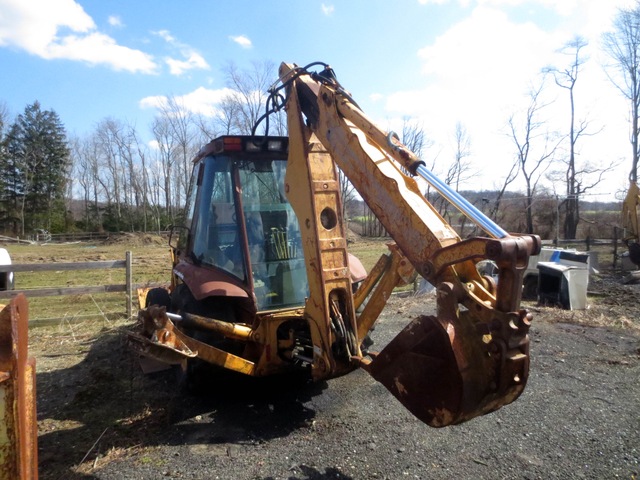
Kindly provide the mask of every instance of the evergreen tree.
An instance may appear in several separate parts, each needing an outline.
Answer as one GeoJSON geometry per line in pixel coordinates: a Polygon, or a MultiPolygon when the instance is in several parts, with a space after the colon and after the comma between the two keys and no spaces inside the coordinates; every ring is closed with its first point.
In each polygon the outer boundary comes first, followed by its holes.
{"type": "Polygon", "coordinates": [[[8,120],[8,111],[4,103],[0,103],[0,233],[2,230],[2,225],[7,224],[8,215],[4,205],[5,187],[6,182],[5,177],[7,173],[5,169],[6,147],[6,131],[8,120]]]}
{"type": "Polygon", "coordinates": [[[0,159],[0,170],[2,190],[0,198],[5,215],[5,228],[10,226],[15,234],[25,235],[38,228],[54,231],[64,228],[64,196],[70,163],[65,129],[56,112],[51,110],[42,110],[38,101],[26,107],[24,113],[19,115],[9,129],[4,144],[4,154],[0,159]]]}
{"type": "Polygon", "coordinates": [[[22,205],[21,199],[23,198],[24,186],[22,182],[22,176],[16,161],[21,155],[18,142],[16,141],[17,133],[17,127],[14,123],[9,129],[2,143],[2,155],[0,158],[0,209],[2,212],[1,218],[4,230],[17,234],[23,233],[19,227],[22,223],[20,213],[22,205]]]}

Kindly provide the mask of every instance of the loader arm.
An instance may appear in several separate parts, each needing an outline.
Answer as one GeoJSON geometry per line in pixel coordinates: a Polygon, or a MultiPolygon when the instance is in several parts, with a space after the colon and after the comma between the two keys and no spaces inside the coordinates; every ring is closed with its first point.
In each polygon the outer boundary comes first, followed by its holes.
{"type": "Polygon", "coordinates": [[[541,240],[536,236],[509,235],[436,177],[392,134],[383,131],[368,119],[338,82],[329,66],[319,73],[282,63],[279,76],[286,93],[286,106],[290,141],[286,192],[302,226],[310,294],[305,307],[314,346],[313,373],[316,378],[340,374],[358,365],[382,382],[408,409],[427,424],[438,427],[461,422],[496,409],[515,400],[522,393],[528,376],[530,314],[520,308],[522,277],[530,255],[538,253],[541,240]],[[370,303],[358,317],[353,304],[362,302],[362,292],[353,297],[349,283],[345,232],[336,166],[343,172],[396,243],[389,258],[376,267],[377,286],[367,285],[370,303]],[[364,334],[371,328],[394,286],[410,277],[411,266],[437,288],[437,316],[423,316],[410,323],[380,354],[367,358],[359,348],[364,334]],[[486,231],[488,236],[463,240],[426,199],[412,175],[421,175],[459,210],[486,231]],[[495,261],[499,270],[498,284],[478,274],[476,262],[488,259],[495,261]]]}

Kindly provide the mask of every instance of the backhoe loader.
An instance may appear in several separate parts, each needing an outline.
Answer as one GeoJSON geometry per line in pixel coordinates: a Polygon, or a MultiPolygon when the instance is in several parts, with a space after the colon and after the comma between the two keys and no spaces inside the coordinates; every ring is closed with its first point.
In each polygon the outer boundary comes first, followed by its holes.
{"type": "Polygon", "coordinates": [[[509,234],[438,178],[391,132],[383,131],[363,113],[339,82],[330,66],[319,62],[303,67],[283,63],[267,101],[265,135],[223,136],[204,146],[195,158],[183,225],[171,228],[172,276],[169,290],[156,288],[148,292],[137,330],[130,333],[130,342],[138,353],[189,370],[201,361],[253,377],[302,372],[314,380],[331,379],[361,367],[382,384],[419,419],[435,428],[456,424],[497,409],[515,400],[523,391],[528,378],[530,314],[520,308],[522,277],[530,256],[540,252],[540,240],[538,236],[509,234]],[[346,176],[395,242],[367,275],[349,252],[337,169],[346,176]],[[437,315],[415,318],[377,354],[365,340],[395,287],[412,281],[418,273],[437,288],[437,315]],[[487,235],[463,240],[422,194],[416,176],[420,176],[478,226],[487,235]],[[288,137],[268,136],[269,114],[286,110],[288,137]],[[497,279],[479,274],[475,264],[487,259],[497,264],[497,279]]]}

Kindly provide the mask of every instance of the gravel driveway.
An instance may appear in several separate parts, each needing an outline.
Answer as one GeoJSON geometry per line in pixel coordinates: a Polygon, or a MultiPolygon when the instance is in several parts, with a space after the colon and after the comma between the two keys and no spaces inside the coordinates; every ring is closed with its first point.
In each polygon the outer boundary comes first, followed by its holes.
{"type": "MultiPolygon", "coordinates": [[[[132,366],[119,334],[92,344],[84,360],[65,369],[66,375],[54,370],[38,375],[40,478],[133,479],[277,479],[300,480],[331,479],[468,479],[638,478],[640,471],[640,336],[630,329],[610,329],[551,322],[555,309],[540,309],[531,331],[532,361],[528,387],[518,401],[494,413],[459,426],[433,430],[415,419],[379,384],[362,371],[316,385],[300,386],[289,380],[277,382],[246,382],[222,375],[203,398],[176,393],[175,379],[166,373],[143,377],[132,366]]],[[[380,348],[417,313],[432,313],[436,303],[430,297],[392,298],[376,329],[374,339],[380,348]]]]}

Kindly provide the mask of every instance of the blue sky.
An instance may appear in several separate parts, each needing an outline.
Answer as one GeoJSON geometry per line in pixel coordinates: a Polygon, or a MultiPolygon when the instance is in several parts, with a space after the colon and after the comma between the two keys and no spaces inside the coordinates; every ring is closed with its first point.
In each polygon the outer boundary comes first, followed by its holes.
{"type": "MultiPolygon", "coordinates": [[[[626,188],[629,151],[626,103],[604,75],[600,36],[609,29],[617,8],[629,4],[628,0],[411,0],[274,1],[208,1],[0,0],[0,98],[15,115],[35,100],[58,113],[70,134],[87,135],[102,118],[111,117],[134,123],[144,136],[154,114],[153,99],[163,95],[184,96],[186,104],[203,112],[214,107],[225,86],[223,68],[230,61],[245,69],[254,61],[309,63],[318,60],[332,64],[339,79],[369,116],[385,126],[397,127],[407,115],[421,122],[433,144],[426,156],[444,170],[453,156],[453,138],[456,122],[462,122],[470,137],[470,160],[476,173],[467,188],[491,188],[499,184],[514,156],[513,144],[506,135],[506,118],[527,106],[525,94],[543,66],[567,62],[556,50],[578,33],[590,41],[585,53],[590,56],[581,74],[577,96],[579,118],[588,118],[597,134],[585,140],[579,160],[594,163],[624,162],[600,189],[607,194],[626,188]]],[[[544,93],[553,104],[549,111],[548,124],[566,129],[566,101],[563,92],[549,84],[544,93]]]]}

